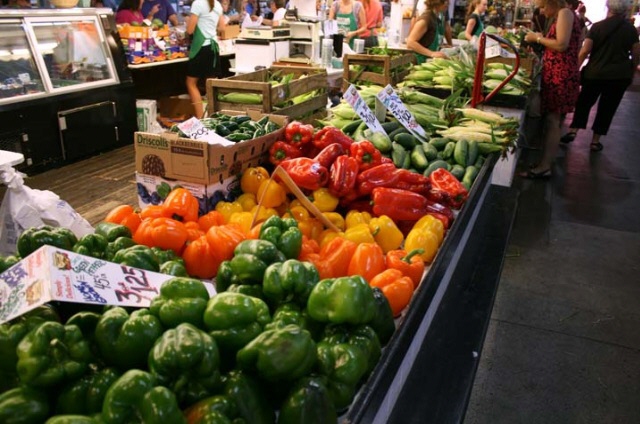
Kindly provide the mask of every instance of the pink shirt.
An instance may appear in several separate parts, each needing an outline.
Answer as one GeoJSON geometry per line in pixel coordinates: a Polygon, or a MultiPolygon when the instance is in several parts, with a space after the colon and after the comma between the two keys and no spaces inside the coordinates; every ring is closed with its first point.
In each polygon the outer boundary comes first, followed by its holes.
{"type": "Polygon", "coordinates": [[[127,23],[131,24],[133,22],[137,22],[141,24],[144,19],[140,11],[133,11],[128,9],[124,9],[117,12],[115,18],[117,24],[122,24],[127,23]]]}
{"type": "MultiPolygon", "coordinates": [[[[383,17],[383,13],[381,3],[377,0],[370,0],[368,5],[363,1],[363,5],[365,9],[366,20],[368,29],[378,27],[382,23],[383,17]]],[[[369,37],[371,35],[377,35],[377,32],[375,30],[371,31],[367,30],[360,35],[361,38],[369,37]]]]}

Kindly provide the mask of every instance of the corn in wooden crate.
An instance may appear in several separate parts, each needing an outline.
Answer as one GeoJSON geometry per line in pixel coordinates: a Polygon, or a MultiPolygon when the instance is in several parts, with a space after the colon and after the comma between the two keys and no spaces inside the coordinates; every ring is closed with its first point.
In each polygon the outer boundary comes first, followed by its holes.
{"type": "Polygon", "coordinates": [[[344,55],[343,87],[343,91],[346,91],[350,84],[367,83],[383,86],[390,84],[394,86],[403,80],[405,76],[409,74],[410,65],[416,63],[416,56],[412,51],[403,49],[389,49],[390,55],[350,54],[344,55]]]}
{"type": "Polygon", "coordinates": [[[269,113],[287,116],[291,119],[297,119],[312,115],[326,108],[328,99],[327,90],[327,74],[325,69],[289,67],[273,67],[224,79],[209,79],[206,83],[209,114],[224,110],[234,110],[238,111],[259,110],[264,113],[269,113]],[[269,81],[278,76],[282,77],[292,75],[292,79],[288,82],[274,85],[269,81]]]}

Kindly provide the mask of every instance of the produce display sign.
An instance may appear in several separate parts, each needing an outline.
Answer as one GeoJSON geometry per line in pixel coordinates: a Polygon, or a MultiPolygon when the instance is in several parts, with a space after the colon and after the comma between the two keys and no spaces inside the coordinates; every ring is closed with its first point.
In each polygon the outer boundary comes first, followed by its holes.
{"type": "Polygon", "coordinates": [[[372,132],[381,132],[386,134],[382,126],[376,117],[373,111],[369,108],[364,100],[360,95],[355,85],[351,84],[343,95],[343,97],[348,104],[352,107],[372,132]]]}
{"type": "MultiPolygon", "coordinates": [[[[4,272],[0,274],[0,323],[4,323],[48,302],[52,301],[137,307],[148,307],[152,299],[157,296],[163,283],[173,277],[169,275],[147,271],[94,258],[50,246],[43,246],[4,272]]],[[[212,285],[206,284],[209,295],[214,295],[215,291],[212,285]]]]}
{"type": "Polygon", "coordinates": [[[391,85],[388,85],[378,93],[377,97],[380,101],[398,120],[408,131],[424,138],[428,137],[423,128],[419,125],[414,116],[406,107],[391,85]]]}
{"type": "Polygon", "coordinates": [[[211,130],[204,126],[198,118],[193,117],[177,125],[179,129],[189,137],[187,138],[203,141],[205,141],[210,144],[217,144],[225,146],[236,144],[235,143],[224,138],[215,133],[215,131],[211,130]]]}

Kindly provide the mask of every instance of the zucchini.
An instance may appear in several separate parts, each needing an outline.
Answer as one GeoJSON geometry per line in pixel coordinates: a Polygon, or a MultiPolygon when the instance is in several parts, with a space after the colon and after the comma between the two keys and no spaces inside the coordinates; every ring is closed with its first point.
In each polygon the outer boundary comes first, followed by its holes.
{"type": "Polygon", "coordinates": [[[449,170],[451,169],[451,166],[446,162],[442,160],[436,160],[428,165],[423,174],[423,175],[428,177],[431,173],[437,169],[442,168],[449,170]]]}
{"type": "Polygon", "coordinates": [[[408,133],[402,133],[394,136],[393,141],[394,141],[401,145],[407,150],[411,150],[415,147],[418,142],[414,136],[412,134],[408,133]]]}
{"type": "Polygon", "coordinates": [[[444,149],[447,144],[450,140],[446,138],[438,137],[434,137],[436,138],[432,138],[429,140],[429,144],[433,145],[436,149],[440,151],[444,149]]]}
{"type": "Polygon", "coordinates": [[[437,157],[438,152],[437,150],[432,144],[428,143],[422,143],[422,148],[427,159],[429,161],[435,160],[437,157]]]}
{"type": "Polygon", "coordinates": [[[350,135],[351,135],[355,132],[359,125],[363,122],[362,119],[356,119],[342,128],[342,130],[345,134],[350,135]]]}
{"type": "Polygon", "coordinates": [[[451,141],[449,142],[448,142],[443,151],[442,155],[444,160],[446,160],[450,159],[453,155],[456,144],[455,142],[451,141]]]}
{"type": "Polygon", "coordinates": [[[421,172],[428,167],[428,162],[422,145],[418,144],[419,145],[414,146],[410,154],[411,163],[414,168],[421,172]]]}
{"type": "Polygon", "coordinates": [[[456,165],[453,165],[450,172],[453,175],[459,180],[462,181],[463,178],[465,173],[465,168],[459,164],[454,164],[456,165]]]}
{"type": "Polygon", "coordinates": [[[463,167],[467,167],[467,160],[468,156],[469,144],[466,140],[458,140],[455,145],[453,155],[455,162],[463,167]]]}
{"type": "Polygon", "coordinates": [[[400,128],[403,128],[399,121],[391,121],[389,122],[385,122],[381,124],[382,128],[384,129],[385,133],[389,135],[394,131],[400,128]]]}

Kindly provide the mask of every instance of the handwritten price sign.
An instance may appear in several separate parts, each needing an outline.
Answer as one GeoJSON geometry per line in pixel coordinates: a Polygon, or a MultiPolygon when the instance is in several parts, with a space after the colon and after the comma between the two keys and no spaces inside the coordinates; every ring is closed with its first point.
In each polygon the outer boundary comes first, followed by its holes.
{"type": "Polygon", "coordinates": [[[398,120],[404,127],[412,133],[425,138],[427,135],[423,128],[417,122],[412,113],[408,110],[399,97],[390,85],[387,85],[384,89],[379,92],[377,96],[380,101],[398,120]]]}
{"type": "Polygon", "coordinates": [[[191,139],[199,140],[208,142],[210,144],[219,144],[225,146],[234,144],[234,143],[220,136],[210,129],[205,127],[198,118],[193,117],[178,125],[178,128],[191,139]]]}
{"type": "Polygon", "coordinates": [[[351,105],[358,115],[366,124],[369,129],[374,132],[380,132],[385,133],[385,132],[374,113],[367,105],[360,95],[356,87],[352,84],[343,95],[343,97],[348,104],[351,105]]]}

